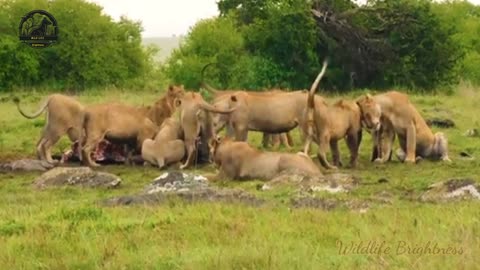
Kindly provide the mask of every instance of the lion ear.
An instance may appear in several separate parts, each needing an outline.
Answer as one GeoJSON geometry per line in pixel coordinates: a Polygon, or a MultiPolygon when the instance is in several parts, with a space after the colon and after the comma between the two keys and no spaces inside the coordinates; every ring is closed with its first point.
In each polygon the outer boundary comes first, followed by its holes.
{"type": "Polygon", "coordinates": [[[366,99],[369,100],[373,99],[372,98],[372,97],[368,92],[366,95],[366,99]]]}
{"type": "Polygon", "coordinates": [[[234,95],[231,96],[231,101],[236,102],[238,101],[237,97],[234,95]]]}
{"type": "Polygon", "coordinates": [[[174,88],[173,85],[169,85],[168,88],[169,91],[173,91],[174,88]]]}

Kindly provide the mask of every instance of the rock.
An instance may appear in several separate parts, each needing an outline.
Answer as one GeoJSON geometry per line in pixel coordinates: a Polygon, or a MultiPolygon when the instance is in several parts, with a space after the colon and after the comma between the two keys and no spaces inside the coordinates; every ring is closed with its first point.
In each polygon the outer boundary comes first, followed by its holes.
{"type": "Polygon", "coordinates": [[[118,176],[108,173],[94,171],[88,167],[57,167],[46,172],[34,180],[33,185],[38,188],[45,188],[51,186],[65,186],[76,185],[86,187],[100,187],[113,188],[119,186],[122,180],[118,176]]]}
{"type": "Polygon", "coordinates": [[[177,171],[173,171],[171,172],[167,172],[161,175],[155,179],[150,185],[146,187],[144,193],[149,194],[160,192],[175,192],[181,190],[187,191],[190,190],[201,190],[207,188],[209,185],[208,179],[203,176],[190,174],[185,173],[177,171]]]}
{"type": "Polygon", "coordinates": [[[208,187],[200,190],[180,190],[176,192],[169,191],[165,192],[159,192],[147,194],[130,195],[111,198],[100,203],[106,206],[116,206],[138,204],[145,204],[150,205],[163,204],[173,199],[178,198],[190,203],[201,202],[217,202],[238,203],[242,203],[253,206],[258,206],[264,203],[264,200],[256,198],[256,197],[242,190],[232,189],[220,189],[208,187]]]}
{"type": "Polygon", "coordinates": [[[480,200],[480,185],[478,184],[472,179],[464,178],[466,179],[452,179],[436,183],[429,186],[427,191],[420,196],[420,200],[424,202],[447,202],[449,201],[470,199],[471,200],[480,200]]]}
{"type": "Polygon", "coordinates": [[[478,129],[474,128],[475,129],[470,129],[465,132],[464,135],[464,136],[471,137],[480,137],[480,131],[479,133],[478,129]]]}
{"type": "Polygon", "coordinates": [[[338,201],[334,199],[321,198],[311,197],[300,197],[298,198],[292,198],[290,202],[291,206],[295,208],[316,208],[326,210],[332,210],[338,207],[338,201]]]}
{"type": "Polygon", "coordinates": [[[385,190],[384,190],[375,194],[371,197],[369,198],[373,201],[378,202],[385,204],[392,204],[393,202],[393,197],[394,197],[392,193],[385,190]]]}
{"type": "Polygon", "coordinates": [[[12,162],[0,164],[0,171],[5,171],[3,172],[12,171],[46,171],[54,167],[55,165],[48,163],[49,162],[33,159],[21,159],[23,160],[12,161],[12,162]]]}
{"type": "Polygon", "coordinates": [[[350,210],[357,211],[361,213],[365,213],[369,208],[370,206],[368,202],[361,200],[340,200],[328,198],[320,198],[312,196],[303,196],[299,197],[293,198],[290,201],[291,206],[295,208],[314,208],[329,211],[336,209],[339,207],[344,207],[350,210]]]}
{"type": "Polygon", "coordinates": [[[263,204],[264,200],[260,199],[249,193],[242,190],[236,189],[219,188],[210,186],[208,179],[201,175],[190,174],[178,171],[173,171],[164,173],[155,179],[140,194],[116,197],[100,202],[106,206],[112,206],[136,204],[160,204],[165,203],[174,198],[179,198],[189,203],[203,201],[214,202],[218,201],[231,203],[236,202],[244,203],[248,205],[257,206],[263,204]]]}
{"type": "Polygon", "coordinates": [[[427,125],[432,126],[436,126],[442,128],[450,128],[455,127],[455,124],[453,120],[446,118],[439,118],[435,117],[426,120],[427,125]]]}
{"type": "Polygon", "coordinates": [[[469,160],[473,160],[475,158],[472,155],[465,151],[461,151],[459,154],[461,158],[469,160]]]}
{"type": "Polygon", "coordinates": [[[286,172],[280,174],[273,179],[262,186],[261,190],[269,190],[279,186],[288,186],[296,188],[300,191],[308,191],[313,192],[322,191],[326,191],[330,193],[347,192],[353,189],[359,182],[359,178],[348,174],[336,173],[314,176],[296,172],[286,172]]]}
{"type": "Polygon", "coordinates": [[[381,178],[376,182],[381,183],[387,183],[390,181],[386,178],[381,178]]]}

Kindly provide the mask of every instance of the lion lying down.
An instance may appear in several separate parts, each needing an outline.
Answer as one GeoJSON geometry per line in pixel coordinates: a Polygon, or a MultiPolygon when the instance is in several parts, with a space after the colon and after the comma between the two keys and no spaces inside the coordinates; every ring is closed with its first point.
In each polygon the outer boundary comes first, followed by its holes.
{"type": "Polygon", "coordinates": [[[153,140],[151,139],[146,139],[143,143],[141,151],[142,157],[145,161],[160,168],[160,169],[170,164],[181,161],[184,157],[186,153],[185,146],[183,139],[183,131],[181,127],[180,122],[173,118],[167,118],[162,124],[159,131],[153,140]]]}
{"type": "Polygon", "coordinates": [[[228,137],[223,139],[217,138],[211,142],[211,157],[213,157],[213,161],[220,169],[220,176],[225,176],[231,179],[237,180],[252,179],[270,180],[280,173],[291,170],[312,175],[321,175],[321,171],[308,156],[302,153],[294,154],[290,153],[268,152],[263,152],[251,147],[247,142],[234,141],[228,137]]]}

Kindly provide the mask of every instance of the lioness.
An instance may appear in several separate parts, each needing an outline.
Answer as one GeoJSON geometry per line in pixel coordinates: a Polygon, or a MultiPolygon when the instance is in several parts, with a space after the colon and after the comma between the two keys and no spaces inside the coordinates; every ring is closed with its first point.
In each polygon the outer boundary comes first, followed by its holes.
{"type": "Polygon", "coordinates": [[[136,145],[137,149],[141,148],[144,140],[153,138],[156,134],[159,128],[139,109],[134,107],[118,103],[111,103],[109,104],[100,104],[88,106],[85,111],[85,115],[83,123],[83,127],[85,131],[85,140],[80,140],[84,143],[82,149],[82,162],[87,165],[96,167],[100,165],[92,161],[90,153],[97,144],[104,138],[110,141],[119,142],[128,142],[136,145]]]}
{"type": "Polygon", "coordinates": [[[161,168],[170,164],[181,161],[185,155],[185,145],[182,139],[183,137],[183,130],[182,130],[179,122],[173,118],[166,118],[162,124],[159,131],[153,140],[151,139],[146,139],[143,143],[141,151],[142,158],[146,161],[161,168]]]}
{"type": "Polygon", "coordinates": [[[151,119],[158,127],[162,124],[164,120],[172,116],[175,110],[174,101],[176,98],[180,97],[185,93],[183,84],[178,86],[174,85],[169,85],[168,89],[164,96],[163,96],[158,100],[151,106],[145,107],[145,113],[149,119],[151,119]]]}
{"type": "Polygon", "coordinates": [[[50,163],[54,163],[51,153],[51,149],[65,133],[72,142],[78,141],[81,136],[82,129],[81,129],[84,116],[84,106],[74,98],[59,94],[52,94],[45,100],[38,111],[31,115],[24,112],[20,106],[20,101],[17,97],[13,99],[21,115],[29,119],[33,119],[41,115],[45,110],[47,113],[46,122],[42,132],[41,136],[36,145],[36,149],[37,155],[40,160],[44,160],[50,163]]]}
{"type": "MultiPolygon", "coordinates": [[[[225,90],[221,91],[214,88],[203,82],[202,83],[202,87],[204,88],[214,96],[214,99],[212,103],[215,107],[220,108],[225,110],[229,108],[230,104],[229,98],[232,94],[242,90],[225,90]]],[[[263,132],[262,146],[267,147],[271,144],[273,145],[273,148],[278,148],[278,146],[282,144],[288,148],[292,147],[294,143],[292,138],[288,132],[276,134],[272,133],[263,132]]],[[[230,114],[214,114],[212,118],[215,131],[217,133],[221,130],[226,126],[227,130],[227,136],[234,136],[233,134],[234,132],[231,126],[226,124],[229,122],[230,114]]],[[[281,93],[286,93],[285,91],[279,90],[271,90],[269,91],[258,92],[250,91],[245,91],[248,95],[257,96],[270,96],[281,93]]]]}
{"type": "MultiPolygon", "coordinates": [[[[417,158],[426,158],[446,161],[450,161],[448,154],[448,143],[447,139],[442,132],[433,133],[409,99],[407,95],[396,91],[392,91],[373,96],[368,94],[358,100],[357,103],[361,110],[363,123],[367,128],[379,131],[383,127],[382,134],[377,135],[381,139],[380,146],[384,149],[376,152],[381,156],[376,159],[377,162],[384,162],[388,159],[387,155],[393,141],[392,137],[396,134],[399,140],[400,148],[397,152],[398,158],[402,161],[412,163],[416,162],[417,158]]],[[[379,147],[378,143],[373,147],[379,147]]]]}
{"type": "MultiPolygon", "coordinates": [[[[187,160],[180,167],[181,170],[191,165],[194,159],[195,159],[194,154],[198,150],[197,145],[198,140],[200,139],[201,146],[208,148],[208,141],[214,136],[215,132],[212,123],[210,112],[217,113],[231,113],[236,109],[222,110],[217,108],[205,102],[200,94],[192,92],[186,92],[183,96],[175,100],[175,105],[178,111],[181,126],[184,132],[184,140],[187,151],[187,160]]],[[[208,156],[208,149],[206,154],[208,156]]]]}
{"type": "Polygon", "coordinates": [[[321,71],[313,83],[308,95],[307,107],[303,114],[305,120],[302,124],[302,130],[306,138],[304,148],[304,153],[308,155],[311,142],[313,141],[319,145],[317,155],[321,164],[326,168],[333,169],[337,169],[337,166],[341,165],[338,147],[338,140],[345,138],[350,151],[350,166],[355,168],[358,156],[358,151],[362,136],[362,132],[360,118],[361,114],[359,109],[355,102],[341,100],[332,105],[328,104],[322,97],[314,95],[316,89],[327,68],[327,61],[325,60],[321,71]],[[326,153],[329,145],[331,149],[333,158],[333,165],[329,164],[326,157],[326,153]]]}
{"type": "Polygon", "coordinates": [[[225,176],[231,179],[236,179],[240,180],[249,179],[256,179],[269,180],[285,170],[294,170],[313,175],[321,175],[321,171],[310,158],[302,153],[294,154],[289,153],[267,152],[262,152],[252,147],[246,142],[235,141],[227,137],[223,139],[217,138],[211,141],[211,156],[215,164],[219,166],[220,170],[220,176],[225,176]]]}

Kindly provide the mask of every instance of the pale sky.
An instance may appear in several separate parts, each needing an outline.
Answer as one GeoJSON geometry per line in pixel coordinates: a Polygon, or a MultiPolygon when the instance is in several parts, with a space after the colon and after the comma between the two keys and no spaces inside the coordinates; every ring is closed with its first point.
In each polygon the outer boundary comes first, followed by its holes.
{"type": "MultiPolygon", "coordinates": [[[[190,27],[194,25],[199,20],[205,18],[210,18],[218,15],[216,0],[124,0],[88,0],[103,7],[104,12],[112,17],[115,21],[122,15],[126,15],[129,19],[141,20],[144,28],[143,37],[168,37],[174,35],[184,35],[188,33],[190,27]]],[[[475,4],[480,5],[480,0],[468,0],[475,4]]],[[[356,2],[365,2],[365,0],[360,0],[356,2]]]]}

